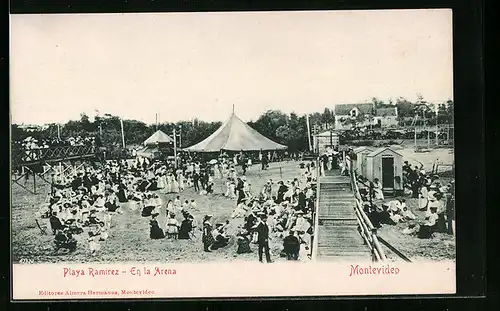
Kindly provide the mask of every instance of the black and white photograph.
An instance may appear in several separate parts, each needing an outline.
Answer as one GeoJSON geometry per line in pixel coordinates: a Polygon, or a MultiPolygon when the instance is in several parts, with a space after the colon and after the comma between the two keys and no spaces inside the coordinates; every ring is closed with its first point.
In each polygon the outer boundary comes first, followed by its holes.
{"type": "MultiPolygon", "coordinates": [[[[453,66],[451,10],[430,10],[152,13],[109,14],[11,14],[10,70],[11,114],[11,195],[12,259],[15,267],[59,267],[53,282],[59,284],[75,276],[114,274],[99,266],[137,263],[167,267],[151,272],[182,278],[182,269],[175,264],[203,265],[216,264],[238,273],[248,273],[246,265],[270,272],[266,279],[279,279],[282,272],[297,283],[294,270],[317,265],[344,264],[346,278],[355,274],[394,274],[408,264],[446,264],[454,269],[456,257],[453,66]]],[[[22,294],[40,300],[45,296],[107,295],[84,286],[83,294],[46,294],[40,282],[33,291],[22,294]]],[[[14,282],[30,273],[13,271],[14,282]]],[[[148,274],[146,265],[138,267],[138,273],[148,274]]],[[[135,274],[117,268],[116,273],[135,274]]],[[[394,287],[407,281],[398,279],[394,287]]]]}

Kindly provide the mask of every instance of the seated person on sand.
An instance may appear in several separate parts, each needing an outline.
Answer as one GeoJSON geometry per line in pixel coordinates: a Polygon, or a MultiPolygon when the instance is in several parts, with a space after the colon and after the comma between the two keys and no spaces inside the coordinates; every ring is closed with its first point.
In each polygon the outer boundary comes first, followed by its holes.
{"type": "Polygon", "coordinates": [[[93,205],[93,207],[97,209],[98,210],[104,210],[105,208],[105,202],[106,202],[103,194],[98,194],[96,199],[93,205]]]}
{"type": "Polygon", "coordinates": [[[250,246],[250,234],[246,229],[242,228],[238,233],[236,236],[237,238],[237,254],[251,253],[252,252],[250,246]]]}
{"type": "Polygon", "coordinates": [[[405,203],[405,201],[403,198],[402,203],[402,213],[403,217],[407,220],[415,220],[417,218],[416,215],[414,215],[410,209],[409,210],[405,203]]]}
{"type": "MultiPolygon", "coordinates": [[[[83,229],[79,224],[75,218],[70,218],[65,221],[65,226],[67,226],[72,234],[79,234],[83,232],[83,229]]],[[[74,212],[76,212],[75,210],[74,212]]]]}
{"type": "Polygon", "coordinates": [[[389,207],[387,203],[382,203],[380,208],[377,204],[376,209],[376,216],[381,224],[386,224],[393,225],[397,224],[391,219],[392,214],[389,209],[389,207]]]}
{"type": "Polygon", "coordinates": [[[94,225],[98,225],[102,223],[104,224],[104,222],[100,220],[97,216],[96,211],[95,209],[91,209],[88,218],[88,224],[86,224],[90,226],[94,225]]]}
{"type": "Polygon", "coordinates": [[[308,261],[311,259],[310,256],[310,249],[308,244],[303,240],[301,240],[299,252],[299,260],[302,261],[308,261]]]}
{"type": "Polygon", "coordinates": [[[253,227],[257,222],[258,219],[256,215],[259,211],[259,210],[254,208],[250,210],[248,214],[244,219],[244,227],[247,231],[251,232],[253,227]]]}
{"type": "Polygon", "coordinates": [[[54,242],[56,246],[56,248],[62,248],[75,249],[77,244],[76,238],[75,240],[67,227],[63,228],[65,229],[60,229],[56,231],[54,239],[54,242]]]}
{"type": "Polygon", "coordinates": [[[141,212],[141,216],[146,217],[148,217],[152,215],[153,211],[155,208],[154,202],[152,199],[152,197],[150,193],[146,194],[145,198],[143,202],[144,207],[143,208],[141,212]]]}
{"type": "Polygon", "coordinates": [[[189,204],[189,208],[193,210],[194,210],[198,207],[197,206],[195,199],[191,199],[190,203],[189,204]]]}
{"type": "Polygon", "coordinates": [[[282,256],[287,258],[287,260],[298,260],[299,256],[300,247],[300,243],[299,239],[295,234],[294,230],[290,230],[289,235],[285,237],[283,241],[283,245],[282,256]]]}
{"type": "Polygon", "coordinates": [[[186,212],[183,212],[184,219],[181,223],[178,233],[178,239],[191,239],[190,235],[194,228],[193,227],[193,219],[192,215],[186,212]]]}
{"type": "Polygon", "coordinates": [[[431,238],[436,230],[437,221],[438,221],[437,209],[436,207],[432,207],[430,208],[430,212],[426,217],[425,222],[421,224],[419,229],[418,236],[418,237],[422,239],[426,239],[431,238]]]}
{"type": "Polygon", "coordinates": [[[97,229],[96,233],[99,237],[99,241],[106,241],[108,239],[109,235],[109,234],[106,227],[102,222],[97,229]]]}
{"type": "Polygon", "coordinates": [[[170,214],[170,215],[165,224],[166,237],[176,239],[178,238],[179,228],[180,225],[178,220],[175,218],[175,214],[170,214]]]}
{"type": "Polygon", "coordinates": [[[57,212],[53,212],[49,219],[50,225],[54,235],[56,234],[58,230],[62,230],[65,227],[57,216],[57,212]]]}
{"type": "MultiPolygon", "coordinates": [[[[211,250],[216,250],[223,247],[227,246],[229,241],[229,237],[226,237],[225,232],[224,224],[220,223],[217,223],[212,233],[212,234],[215,240],[211,247],[211,250]]],[[[229,224],[229,220],[228,222],[227,220],[226,225],[229,224]]]]}
{"type": "Polygon", "coordinates": [[[309,222],[303,217],[303,212],[301,211],[297,211],[295,212],[297,219],[296,217],[295,223],[292,229],[293,231],[297,232],[297,233],[299,237],[304,235],[308,230],[310,226],[309,222]]]}
{"type": "Polygon", "coordinates": [[[92,256],[94,256],[100,248],[100,244],[99,242],[100,238],[99,234],[93,231],[89,231],[88,234],[89,236],[87,240],[89,245],[89,249],[91,253],[92,256]]]}
{"type": "Polygon", "coordinates": [[[105,205],[106,210],[110,212],[118,212],[119,214],[120,210],[119,212],[120,205],[119,205],[117,196],[114,194],[110,194],[107,198],[105,205]]]}
{"type": "Polygon", "coordinates": [[[401,202],[398,200],[393,200],[388,203],[388,208],[387,210],[392,221],[397,224],[397,223],[402,222],[405,220],[402,214],[402,209],[401,202]]]}
{"type": "Polygon", "coordinates": [[[153,239],[161,239],[165,237],[165,235],[163,231],[159,226],[157,219],[156,220],[157,214],[153,214],[152,216],[151,214],[150,227],[150,238],[153,239]]]}
{"type": "Polygon", "coordinates": [[[231,215],[231,218],[240,218],[245,216],[248,210],[248,209],[252,207],[252,203],[251,202],[248,206],[246,203],[246,200],[237,205],[235,209],[233,211],[231,215]]]}

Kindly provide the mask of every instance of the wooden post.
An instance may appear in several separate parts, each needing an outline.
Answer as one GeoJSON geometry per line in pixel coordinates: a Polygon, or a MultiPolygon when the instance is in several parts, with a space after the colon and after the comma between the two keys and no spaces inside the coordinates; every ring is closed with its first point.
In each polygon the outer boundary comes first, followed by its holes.
{"type": "Polygon", "coordinates": [[[179,147],[182,148],[182,125],[179,125],[179,147]]]}
{"type": "Polygon", "coordinates": [[[34,194],[36,194],[36,173],[33,171],[32,170],[33,175],[32,173],[33,177],[33,184],[34,194]]]}
{"type": "Polygon", "coordinates": [[[173,132],[174,148],[174,163],[176,169],[177,167],[177,154],[176,137],[176,132],[174,127],[173,132]]]}
{"type": "Polygon", "coordinates": [[[331,128],[330,130],[330,145],[333,151],[333,134],[331,128]]]}
{"type": "Polygon", "coordinates": [[[120,118],[121,132],[122,140],[122,144],[124,150],[126,146],[125,147],[125,143],[124,130],[123,119],[120,118]]]}
{"type": "Polygon", "coordinates": [[[449,146],[450,134],[450,126],[448,123],[447,128],[447,143],[449,146]]]}
{"type": "Polygon", "coordinates": [[[309,114],[306,114],[306,121],[307,129],[308,139],[309,147],[309,151],[312,151],[311,138],[311,132],[309,118],[309,114]]]}
{"type": "Polygon", "coordinates": [[[439,137],[438,139],[439,133],[439,129],[437,121],[436,124],[436,129],[435,133],[436,137],[435,140],[436,138],[436,146],[439,146],[439,137]]]}
{"type": "Polygon", "coordinates": [[[417,149],[417,135],[416,124],[415,122],[414,129],[414,148],[416,152],[417,149]]]}
{"type": "Polygon", "coordinates": [[[279,167],[280,173],[280,179],[282,179],[282,167],[281,166],[279,167]]]}

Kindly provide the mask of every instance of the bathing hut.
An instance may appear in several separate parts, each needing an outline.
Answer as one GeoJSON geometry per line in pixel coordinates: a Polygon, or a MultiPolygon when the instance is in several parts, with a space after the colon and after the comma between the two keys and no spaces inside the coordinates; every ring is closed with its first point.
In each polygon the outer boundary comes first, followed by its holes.
{"type": "Polygon", "coordinates": [[[354,149],[353,151],[356,156],[355,166],[354,167],[358,175],[360,175],[366,177],[367,172],[366,171],[366,155],[367,155],[374,151],[372,148],[365,147],[363,146],[364,147],[359,147],[354,149]]]}
{"type": "Polygon", "coordinates": [[[366,159],[366,173],[365,177],[372,181],[377,178],[382,183],[383,191],[385,192],[394,193],[403,189],[403,173],[402,169],[403,163],[403,158],[401,154],[390,148],[384,147],[375,150],[365,155],[366,159]]]}

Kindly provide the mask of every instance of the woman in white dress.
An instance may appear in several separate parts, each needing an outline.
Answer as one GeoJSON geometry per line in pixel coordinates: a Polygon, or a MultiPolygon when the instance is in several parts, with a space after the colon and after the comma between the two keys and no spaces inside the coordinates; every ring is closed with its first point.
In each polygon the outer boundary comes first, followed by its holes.
{"type": "Polygon", "coordinates": [[[384,200],[384,197],[382,189],[382,185],[379,180],[378,178],[375,178],[373,182],[374,189],[373,187],[374,193],[374,198],[377,200],[384,200]]]}
{"type": "Polygon", "coordinates": [[[165,193],[171,193],[172,191],[172,185],[173,175],[170,173],[168,173],[166,177],[166,182],[164,190],[165,193]]]}
{"type": "Polygon", "coordinates": [[[170,215],[175,214],[176,210],[176,206],[175,208],[174,204],[172,200],[169,200],[167,204],[167,213],[167,217],[169,217],[168,215],[170,215]]]}
{"type": "Polygon", "coordinates": [[[177,239],[178,232],[180,225],[179,221],[175,218],[175,214],[170,214],[170,215],[165,224],[165,231],[167,235],[168,239],[169,238],[177,239]]]}
{"type": "Polygon", "coordinates": [[[428,191],[427,186],[424,185],[420,188],[419,193],[419,197],[418,202],[419,210],[423,211],[426,210],[427,210],[428,200],[428,191]]]}
{"type": "Polygon", "coordinates": [[[213,168],[214,174],[214,179],[219,179],[223,178],[221,176],[220,169],[218,164],[214,164],[213,168]]]}
{"type": "Polygon", "coordinates": [[[179,193],[179,184],[174,175],[172,175],[172,183],[171,192],[175,193],[179,193]]]}
{"type": "Polygon", "coordinates": [[[158,175],[157,182],[157,188],[162,189],[166,188],[165,187],[166,180],[165,176],[161,170],[158,175]]]}
{"type": "Polygon", "coordinates": [[[179,188],[180,191],[183,191],[185,188],[185,179],[183,174],[182,171],[180,171],[177,176],[179,188]]]}
{"type": "MultiPolygon", "coordinates": [[[[225,197],[230,197],[231,185],[231,179],[229,178],[227,178],[226,184],[226,188],[225,197]]],[[[233,191],[234,193],[234,190],[233,191]]]]}

